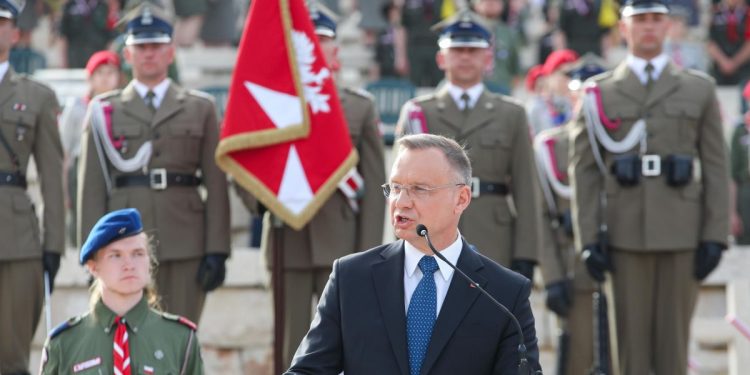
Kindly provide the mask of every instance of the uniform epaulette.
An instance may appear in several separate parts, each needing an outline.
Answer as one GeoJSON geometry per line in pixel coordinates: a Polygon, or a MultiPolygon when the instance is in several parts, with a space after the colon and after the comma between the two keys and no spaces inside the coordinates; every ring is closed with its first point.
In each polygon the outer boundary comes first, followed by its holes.
{"type": "Polygon", "coordinates": [[[163,312],[162,311],[161,316],[165,319],[179,323],[184,325],[188,327],[192,330],[195,331],[197,330],[197,326],[195,323],[184,317],[169,313],[163,312]]]}
{"type": "Polygon", "coordinates": [[[100,94],[95,97],[94,99],[104,100],[110,98],[117,96],[121,93],[122,89],[117,89],[109,91],[100,94]]]}
{"type": "Polygon", "coordinates": [[[425,102],[431,100],[433,100],[437,98],[436,94],[434,92],[418,96],[410,100],[411,101],[415,103],[425,102]]]}
{"type": "Polygon", "coordinates": [[[713,77],[706,73],[699,70],[692,69],[688,68],[687,67],[684,71],[689,74],[706,80],[712,83],[715,83],[715,79],[713,77]]]}
{"type": "Polygon", "coordinates": [[[587,83],[592,82],[597,82],[603,80],[612,76],[614,72],[614,70],[609,70],[591,77],[587,80],[586,81],[587,83]]]}
{"type": "Polygon", "coordinates": [[[199,90],[191,89],[186,89],[187,93],[192,96],[198,97],[209,101],[213,103],[214,102],[216,101],[213,95],[210,94],[199,90]]]}
{"type": "Polygon", "coordinates": [[[28,73],[19,73],[18,76],[19,79],[30,83],[37,87],[50,92],[54,93],[54,92],[51,87],[43,82],[38,80],[32,76],[27,74],[28,73]]]}
{"type": "Polygon", "coordinates": [[[82,316],[76,316],[62,323],[53,329],[49,334],[49,339],[53,339],[61,333],[68,329],[77,325],[82,321],[82,316]]]}
{"type": "Polygon", "coordinates": [[[344,87],[344,90],[354,95],[362,97],[374,101],[374,97],[371,93],[366,90],[362,88],[358,88],[344,87]]]}

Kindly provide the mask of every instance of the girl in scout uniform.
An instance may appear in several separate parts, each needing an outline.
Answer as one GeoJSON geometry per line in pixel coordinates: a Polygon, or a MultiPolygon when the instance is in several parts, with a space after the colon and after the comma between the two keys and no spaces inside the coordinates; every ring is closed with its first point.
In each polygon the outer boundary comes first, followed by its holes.
{"type": "Polygon", "coordinates": [[[147,236],[144,232],[139,212],[135,209],[130,208],[109,212],[97,222],[81,249],[80,262],[95,278],[91,290],[90,308],[86,314],[70,319],[53,330],[46,341],[42,356],[40,374],[112,374],[119,375],[152,374],[203,374],[199,343],[195,334],[196,325],[185,318],[158,311],[158,297],[153,288],[153,272],[156,264],[147,236]]]}

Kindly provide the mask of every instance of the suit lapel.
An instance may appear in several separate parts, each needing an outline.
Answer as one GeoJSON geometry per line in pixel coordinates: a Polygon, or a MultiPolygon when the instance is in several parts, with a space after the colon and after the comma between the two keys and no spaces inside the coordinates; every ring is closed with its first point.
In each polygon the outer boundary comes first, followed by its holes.
{"type": "Polygon", "coordinates": [[[676,70],[672,63],[668,63],[660,75],[659,79],[653,83],[653,86],[647,97],[646,104],[647,108],[664,98],[679,87],[679,78],[676,70]]]}
{"type": "Polygon", "coordinates": [[[453,99],[450,95],[447,87],[444,87],[436,94],[438,114],[442,122],[454,131],[453,135],[457,135],[460,133],[465,121],[462,113],[453,99]]]}
{"type": "Polygon", "coordinates": [[[182,109],[182,102],[185,96],[184,88],[175,88],[175,84],[171,83],[170,84],[167,91],[162,101],[153,118],[152,126],[158,126],[182,109]]]}
{"type": "Polygon", "coordinates": [[[459,138],[464,138],[474,131],[490,121],[495,116],[494,105],[486,89],[485,88],[480,95],[475,106],[471,109],[465,124],[461,130],[459,138]]]}
{"type": "Polygon", "coordinates": [[[4,104],[13,94],[15,91],[15,86],[16,78],[15,74],[10,66],[0,83],[0,105],[4,104]]]}
{"type": "Polygon", "coordinates": [[[615,86],[619,92],[635,101],[637,103],[643,103],[647,95],[647,90],[635,74],[631,70],[625,62],[616,67],[613,74],[615,86]]]}
{"type": "Polygon", "coordinates": [[[130,116],[138,119],[147,124],[150,124],[152,120],[151,112],[143,100],[138,94],[132,82],[124,88],[121,95],[123,106],[123,111],[130,116]]]}
{"type": "Polygon", "coordinates": [[[376,291],[383,320],[393,351],[402,374],[408,375],[408,356],[406,336],[406,322],[404,300],[404,288],[403,284],[404,264],[403,241],[397,241],[386,247],[381,253],[383,261],[376,263],[372,266],[373,283],[376,291]]]}
{"type": "MultiPolygon", "coordinates": [[[[421,371],[422,374],[428,374],[456,329],[480,293],[476,288],[472,288],[469,283],[454,271],[449,289],[437,318],[421,371]]],[[[462,251],[456,266],[484,288],[486,284],[486,279],[476,272],[483,268],[483,263],[475,251],[471,249],[464,239],[462,251]]]]}

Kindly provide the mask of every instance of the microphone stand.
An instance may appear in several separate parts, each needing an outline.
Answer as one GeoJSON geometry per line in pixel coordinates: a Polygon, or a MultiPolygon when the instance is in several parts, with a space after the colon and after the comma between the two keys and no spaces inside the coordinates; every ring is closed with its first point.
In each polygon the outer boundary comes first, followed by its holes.
{"type": "Polygon", "coordinates": [[[417,234],[426,239],[429,247],[436,256],[456,271],[461,277],[467,281],[484,295],[494,304],[503,311],[510,317],[514,324],[518,333],[519,339],[518,352],[519,356],[518,375],[531,375],[531,369],[526,355],[527,351],[524,341],[523,331],[520,324],[512,312],[506,307],[498,301],[477,283],[438,252],[432,244],[428,234],[427,228],[420,223],[417,227],[417,234]]]}

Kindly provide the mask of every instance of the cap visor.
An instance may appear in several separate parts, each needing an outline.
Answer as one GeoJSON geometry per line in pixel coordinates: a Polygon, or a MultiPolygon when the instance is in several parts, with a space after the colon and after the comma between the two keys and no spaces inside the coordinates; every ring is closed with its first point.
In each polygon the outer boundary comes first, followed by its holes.
{"type": "Polygon", "coordinates": [[[127,37],[125,41],[125,45],[151,44],[155,43],[156,44],[167,44],[172,41],[171,37],[165,34],[161,35],[157,35],[145,37],[139,36],[135,36],[131,34],[127,37]]]}
{"type": "Polygon", "coordinates": [[[481,39],[467,40],[458,40],[447,38],[441,38],[438,42],[439,47],[443,49],[452,48],[464,47],[473,48],[489,48],[489,43],[485,40],[481,39]]]}
{"type": "Polygon", "coordinates": [[[645,7],[638,7],[638,8],[631,6],[627,6],[623,8],[621,14],[622,18],[630,17],[636,15],[650,13],[668,14],[669,10],[666,6],[659,4],[654,4],[656,5],[645,7]]]}
{"type": "Polygon", "coordinates": [[[15,18],[12,12],[8,10],[4,9],[0,9],[0,18],[13,19],[15,18]]]}

